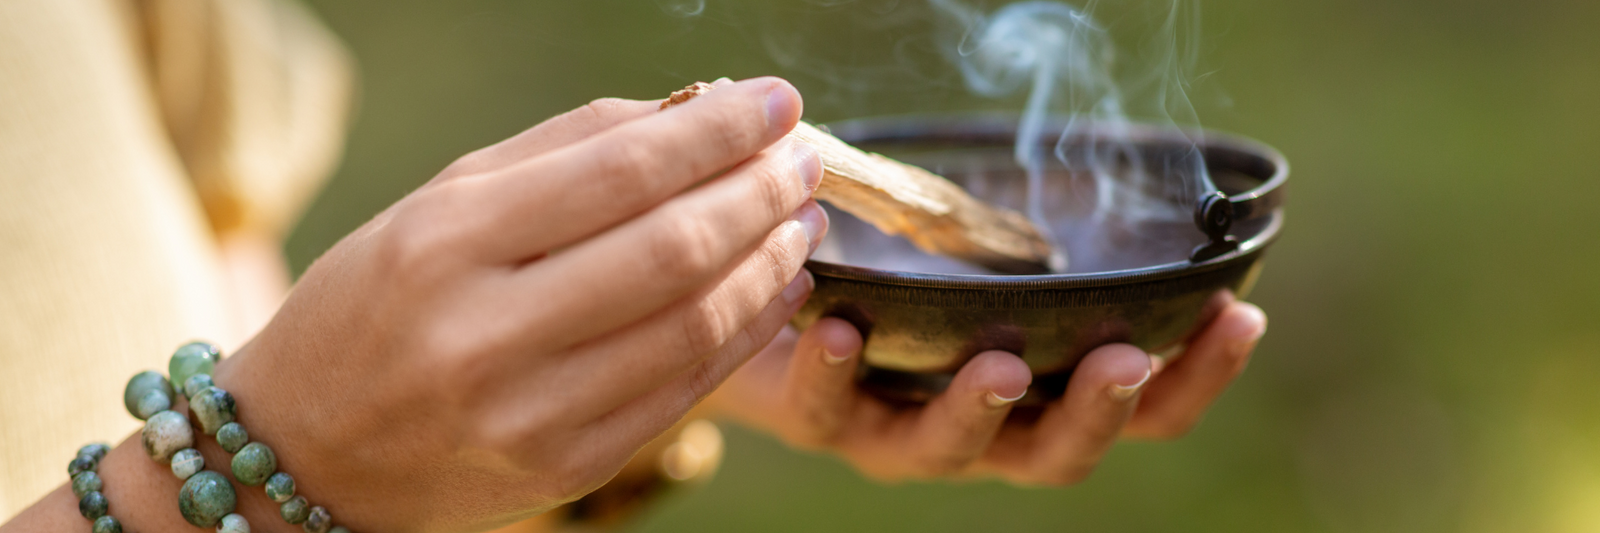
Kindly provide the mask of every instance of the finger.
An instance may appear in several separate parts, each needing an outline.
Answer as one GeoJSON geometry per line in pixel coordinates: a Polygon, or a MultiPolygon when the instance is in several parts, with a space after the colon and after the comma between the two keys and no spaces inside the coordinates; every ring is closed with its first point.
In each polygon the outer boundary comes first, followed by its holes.
{"type": "Polygon", "coordinates": [[[784,399],[782,386],[786,378],[787,367],[798,342],[800,333],[791,326],[783,328],[770,343],[743,365],[720,387],[706,401],[713,411],[725,414],[744,423],[776,434],[778,418],[770,415],[782,409],[784,399]]]}
{"type": "Polygon", "coordinates": [[[728,342],[712,355],[680,373],[659,387],[628,401],[609,415],[597,419],[594,434],[607,436],[596,443],[596,448],[623,446],[618,451],[627,451],[627,443],[632,441],[634,448],[671,427],[692,408],[725,381],[729,376],[775,336],[804,302],[814,285],[811,275],[803,270],[786,290],[796,297],[776,299],[728,342]]]}
{"type": "Polygon", "coordinates": [[[1160,439],[1176,438],[1185,434],[1197,424],[1206,410],[1244,369],[1254,348],[1265,332],[1267,323],[1266,317],[1259,307],[1243,302],[1235,302],[1227,307],[1191,344],[1184,355],[1171,361],[1152,382],[1144,394],[1137,412],[1124,431],[1130,437],[1160,439]]]}
{"type": "Polygon", "coordinates": [[[655,113],[659,108],[660,100],[646,101],[611,98],[601,98],[543,122],[499,143],[477,150],[458,159],[438,175],[430,184],[445,181],[459,176],[499,170],[555,149],[563,147],[620,124],[655,113]]]}
{"type": "Polygon", "coordinates": [[[712,175],[748,159],[782,138],[799,120],[802,105],[799,94],[786,81],[770,78],[732,84],[676,107],[622,124],[542,156],[493,173],[451,181],[452,186],[460,185],[462,198],[454,199],[458,220],[473,224],[485,237],[479,250],[491,259],[516,260],[588,237],[647,210],[712,175]]]}
{"type": "MultiPolygon", "coordinates": [[[[527,266],[513,278],[509,293],[518,298],[539,294],[542,306],[524,306],[528,324],[561,324],[527,331],[533,341],[546,349],[562,347],[632,323],[707,285],[733,268],[735,262],[762,243],[782,223],[783,244],[762,249],[758,260],[785,265],[791,277],[826,227],[826,215],[807,197],[821,178],[821,165],[813,148],[791,141],[767,151],[712,183],[689,192],[612,231],[527,266]],[[798,219],[784,222],[793,213],[798,219]]],[[[699,329],[690,329],[692,347],[702,354],[718,345],[716,335],[702,335],[699,329]]],[[[769,301],[787,281],[787,277],[766,293],[769,301]]]]}
{"type": "MultiPolygon", "coordinates": [[[[810,291],[810,275],[796,277],[809,251],[808,240],[796,226],[815,226],[819,238],[826,216],[814,202],[808,202],[793,221],[773,232],[766,241],[722,280],[638,323],[593,342],[575,347],[562,365],[548,376],[558,383],[584,384],[573,403],[586,406],[601,413],[659,386],[733,342],[747,340],[749,323],[771,306],[798,308],[810,291]]],[[[582,410],[574,410],[574,416],[585,416],[582,410]]]]}
{"type": "Polygon", "coordinates": [[[1025,362],[1015,355],[999,351],[988,351],[976,356],[959,370],[947,390],[927,405],[919,415],[904,449],[916,477],[940,477],[962,471],[983,453],[1008,415],[1014,402],[1022,397],[1031,381],[1031,373],[1025,362]]]}
{"type": "Polygon", "coordinates": [[[790,358],[782,381],[776,385],[781,392],[783,409],[793,414],[793,421],[778,429],[790,444],[804,448],[823,448],[833,443],[861,398],[854,379],[863,342],[859,331],[847,321],[831,317],[818,320],[801,335],[790,358]]]}
{"type": "Polygon", "coordinates": [[[1140,391],[1150,377],[1151,358],[1136,347],[1124,344],[1102,346],[1088,354],[1075,369],[1064,396],[1049,406],[1032,426],[1010,425],[1004,428],[984,459],[987,468],[998,471],[1013,481],[1046,485],[1065,485],[1077,483],[1087,477],[1114,442],[1121,428],[1135,409],[1140,391]]]}

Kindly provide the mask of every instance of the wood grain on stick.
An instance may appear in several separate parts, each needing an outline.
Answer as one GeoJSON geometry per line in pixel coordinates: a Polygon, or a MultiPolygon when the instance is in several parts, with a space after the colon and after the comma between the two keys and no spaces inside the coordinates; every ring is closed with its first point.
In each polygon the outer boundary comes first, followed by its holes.
{"type": "MultiPolygon", "coordinates": [[[[871,224],[886,234],[903,236],[924,251],[965,260],[996,271],[1014,274],[1049,273],[1052,246],[1023,214],[977,200],[959,186],[929,171],[876,154],[864,152],[825,132],[802,122],[789,135],[816,148],[824,169],[824,177],[814,196],[871,224]]],[[[715,89],[711,84],[697,83],[675,93],[660,106],[663,110],[715,89]]]]}

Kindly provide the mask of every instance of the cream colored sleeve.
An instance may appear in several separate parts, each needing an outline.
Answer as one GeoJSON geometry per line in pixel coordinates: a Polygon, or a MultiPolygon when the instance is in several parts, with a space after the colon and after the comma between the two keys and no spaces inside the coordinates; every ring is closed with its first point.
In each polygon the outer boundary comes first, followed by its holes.
{"type": "Polygon", "coordinates": [[[348,58],[335,41],[298,6],[264,0],[0,0],[0,523],[66,480],[66,464],[78,446],[91,441],[119,441],[140,426],[122,407],[121,392],[127,378],[141,369],[164,369],[167,356],[179,344],[195,337],[216,340],[231,350],[241,341],[218,258],[216,234],[237,229],[283,233],[318,186],[339,152],[349,87],[348,58]]]}
{"type": "Polygon", "coordinates": [[[353,83],[353,63],[341,44],[296,1],[141,0],[139,14],[147,44],[154,88],[167,129],[212,224],[219,233],[240,230],[263,232],[274,237],[283,237],[333,168],[341,152],[353,83]]]}

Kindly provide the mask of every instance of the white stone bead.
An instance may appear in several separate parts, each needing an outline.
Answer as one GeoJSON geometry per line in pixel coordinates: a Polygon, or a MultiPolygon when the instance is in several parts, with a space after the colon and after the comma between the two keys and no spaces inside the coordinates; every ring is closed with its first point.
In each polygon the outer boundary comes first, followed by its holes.
{"type": "Polygon", "coordinates": [[[235,513],[224,516],[218,524],[217,529],[217,533],[250,533],[250,527],[247,520],[241,515],[235,513]]]}
{"type": "Polygon", "coordinates": [[[186,448],[175,453],[172,458],[171,465],[172,472],[181,480],[185,480],[204,469],[204,458],[195,448],[186,448]]]}
{"type": "Polygon", "coordinates": [[[141,433],[143,448],[152,459],[164,463],[168,462],[177,451],[194,446],[194,432],[188,421],[183,415],[170,410],[157,413],[148,419],[141,433]]]}

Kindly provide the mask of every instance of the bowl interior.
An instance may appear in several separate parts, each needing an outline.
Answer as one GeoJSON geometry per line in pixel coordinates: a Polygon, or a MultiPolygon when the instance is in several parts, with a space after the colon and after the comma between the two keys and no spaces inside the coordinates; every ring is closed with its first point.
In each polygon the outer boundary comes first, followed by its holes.
{"type": "MultiPolygon", "coordinates": [[[[1055,156],[1056,138],[1045,139],[1040,201],[1044,216],[1058,246],[1069,255],[1068,274],[1110,272],[1186,262],[1192,249],[1207,241],[1192,219],[1198,179],[1182,161],[1193,153],[1183,132],[1139,130],[1130,144],[1141,161],[1135,166],[1125,158],[1104,167],[1123,177],[1117,185],[1123,195],[1110,210],[1100,206],[1102,193],[1112,189],[1090,169],[1066,164],[1055,156]],[[1144,180],[1125,179],[1144,168],[1144,180]]],[[[966,129],[948,132],[942,121],[877,119],[833,126],[834,133],[863,149],[926,168],[963,186],[977,198],[1025,213],[1029,194],[1027,174],[1016,161],[1011,131],[1005,121],[965,121],[966,129]]],[[[882,270],[932,274],[992,275],[997,273],[953,259],[924,253],[902,237],[888,236],[847,213],[826,206],[831,219],[830,231],[813,258],[820,261],[882,270]]],[[[1264,169],[1232,164],[1209,164],[1209,179],[1225,194],[1236,194],[1257,186],[1273,172],[1269,161],[1264,169]]],[[[1069,161],[1079,161],[1094,137],[1084,137],[1063,147],[1069,161]]],[[[1262,221],[1246,221],[1236,226],[1235,234],[1245,239],[1263,226],[1262,221]]],[[[1225,146],[1207,147],[1208,160],[1217,151],[1229,151],[1225,146]]]]}

